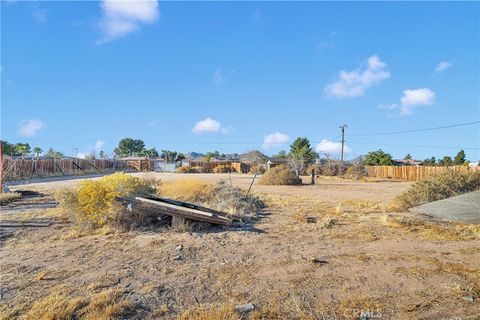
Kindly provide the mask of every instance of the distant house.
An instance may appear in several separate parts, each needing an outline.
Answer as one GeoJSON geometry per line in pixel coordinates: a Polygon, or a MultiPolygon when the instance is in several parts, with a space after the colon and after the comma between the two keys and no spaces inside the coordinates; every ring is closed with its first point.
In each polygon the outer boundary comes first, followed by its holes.
{"type": "Polygon", "coordinates": [[[395,159],[397,160],[393,160],[395,166],[419,166],[423,164],[423,161],[419,160],[409,159],[395,159]]]}
{"type": "Polygon", "coordinates": [[[119,160],[126,162],[127,166],[132,169],[139,171],[147,171],[168,172],[175,172],[178,163],[172,162],[168,162],[161,158],[138,157],[134,156],[127,157],[121,158],[119,160]]]}
{"type": "Polygon", "coordinates": [[[271,159],[267,160],[267,170],[276,166],[281,165],[287,165],[289,160],[287,159],[289,158],[269,158],[271,159]]]}

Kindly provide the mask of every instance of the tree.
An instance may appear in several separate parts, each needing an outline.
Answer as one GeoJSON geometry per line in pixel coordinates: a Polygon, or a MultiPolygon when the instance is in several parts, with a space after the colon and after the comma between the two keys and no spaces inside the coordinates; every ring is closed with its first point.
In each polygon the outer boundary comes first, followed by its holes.
{"type": "Polygon", "coordinates": [[[60,152],[56,151],[53,148],[49,148],[44,156],[47,158],[63,158],[64,156],[64,154],[60,152]]]}
{"type": "Polygon", "coordinates": [[[428,158],[423,161],[423,165],[426,166],[435,166],[436,164],[436,159],[433,155],[431,158],[428,158]]]}
{"type": "Polygon", "coordinates": [[[2,148],[2,153],[8,155],[13,156],[15,152],[15,145],[7,142],[8,141],[1,141],[0,139],[0,141],[2,148]]]}
{"type": "Polygon", "coordinates": [[[15,145],[15,152],[14,150],[15,155],[19,155],[23,157],[26,155],[30,154],[31,150],[31,148],[29,144],[27,143],[18,143],[16,144],[15,145]]]}
{"type": "Polygon", "coordinates": [[[159,157],[159,153],[158,152],[155,148],[147,149],[144,148],[137,156],[143,156],[151,158],[155,158],[159,157]]]}
{"type": "Polygon", "coordinates": [[[300,158],[303,159],[304,163],[307,164],[311,162],[312,162],[314,158],[315,160],[316,154],[312,147],[311,147],[309,139],[305,137],[304,138],[298,137],[290,146],[290,156],[295,155],[296,158],[300,158]]]}
{"type": "Polygon", "coordinates": [[[182,160],[185,159],[185,156],[181,153],[174,151],[166,150],[162,150],[161,157],[165,159],[167,161],[177,162],[182,160]]]}
{"type": "Polygon", "coordinates": [[[450,156],[444,156],[442,160],[441,158],[439,161],[439,165],[444,166],[450,166],[454,164],[454,162],[450,156]]]}
{"type": "Polygon", "coordinates": [[[220,154],[219,152],[215,150],[216,151],[211,152],[207,152],[205,155],[206,160],[209,161],[213,158],[220,158],[225,156],[224,154],[220,154]]]}
{"type": "Polygon", "coordinates": [[[465,163],[466,159],[466,155],[464,151],[465,150],[460,150],[457,154],[454,159],[454,164],[457,165],[463,165],[465,163]]]}
{"type": "Polygon", "coordinates": [[[32,151],[33,151],[33,154],[34,152],[38,161],[39,156],[43,151],[40,147],[36,146],[38,147],[34,147],[32,151]]]}
{"type": "Polygon", "coordinates": [[[404,160],[412,160],[412,156],[408,153],[404,158],[404,160]]]}
{"type": "Polygon", "coordinates": [[[392,157],[390,154],[386,153],[381,149],[380,149],[376,151],[372,151],[367,154],[364,159],[363,162],[364,165],[373,165],[371,166],[378,165],[383,165],[387,166],[395,164],[394,163],[392,157]]]}
{"type": "Polygon", "coordinates": [[[143,141],[139,139],[123,138],[125,139],[120,140],[118,145],[119,146],[114,149],[114,153],[120,158],[124,157],[133,156],[142,156],[147,150],[145,149],[145,145],[143,141]]]}
{"type": "Polygon", "coordinates": [[[102,150],[100,150],[99,155],[100,159],[105,159],[106,157],[105,152],[102,150]]]}
{"type": "Polygon", "coordinates": [[[272,154],[272,158],[288,158],[288,156],[285,150],[282,150],[277,153],[279,154],[273,155],[272,154]]]}

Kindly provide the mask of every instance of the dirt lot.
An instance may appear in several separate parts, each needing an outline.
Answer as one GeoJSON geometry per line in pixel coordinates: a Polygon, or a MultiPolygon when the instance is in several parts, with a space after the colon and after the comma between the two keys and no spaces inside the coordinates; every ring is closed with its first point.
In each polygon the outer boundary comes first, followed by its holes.
{"type": "MultiPolygon", "coordinates": [[[[261,195],[268,204],[254,223],[236,227],[222,228],[212,227],[196,232],[177,232],[170,230],[149,230],[125,233],[103,230],[95,234],[74,234],[67,220],[56,217],[57,209],[31,206],[13,211],[3,208],[0,216],[3,223],[30,223],[34,218],[51,223],[41,227],[20,228],[4,242],[0,252],[2,281],[0,310],[3,318],[38,318],[38,308],[52,308],[56,305],[72,308],[69,302],[113,291],[120,294],[104,306],[115,304],[125,311],[118,317],[138,319],[183,318],[220,319],[237,314],[231,311],[235,305],[253,303],[254,310],[242,315],[243,319],[455,319],[477,319],[480,312],[480,242],[477,235],[469,233],[465,226],[432,222],[426,217],[413,217],[406,213],[386,213],[386,206],[395,196],[409,187],[409,183],[388,181],[362,182],[321,178],[315,186],[254,186],[253,191],[261,195]]],[[[47,202],[54,190],[80,181],[69,180],[19,185],[14,189],[35,191],[45,194],[42,201],[47,202]]],[[[190,178],[231,180],[228,175],[204,175],[158,174],[163,181],[190,178]]],[[[253,178],[247,175],[232,175],[232,183],[246,189],[253,178]]]]}

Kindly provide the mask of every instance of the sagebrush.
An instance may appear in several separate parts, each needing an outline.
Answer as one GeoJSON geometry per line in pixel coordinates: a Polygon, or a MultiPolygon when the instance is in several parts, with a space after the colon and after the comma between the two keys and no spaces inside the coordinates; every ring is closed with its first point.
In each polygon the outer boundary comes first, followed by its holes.
{"type": "Polygon", "coordinates": [[[394,201],[393,208],[397,210],[406,210],[406,209],[430,202],[445,199],[453,196],[480,189],[480,172],[457,172],[452,170],[448,170],[443,172],[431,175],[424,179],[417,182],[413,185],[405,192],[395,198],[394,201]]]}
{"type": "Polygon", "coordinates": [[[300,185],[302,182],[300,178],[296,176],[292,169],[287,166],[280,165],[272,168],[266,171],[259,180],[259,184],[266,185],[300,185]]]}

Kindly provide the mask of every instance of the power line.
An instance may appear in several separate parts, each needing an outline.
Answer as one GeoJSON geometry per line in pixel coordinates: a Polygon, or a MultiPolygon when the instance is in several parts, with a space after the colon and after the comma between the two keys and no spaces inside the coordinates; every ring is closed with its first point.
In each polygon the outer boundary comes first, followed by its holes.
{"type": "Polygon", "coordinates": [[[420,132],[437,130],[455,127],[466,126],[470,125],[479,124],[480,122],[480,121],[476,121],[472,122],[464,123],[450,125],[435,127],[420,129],[408,130],[400,131],[396,131],[377,133],[354,134],[349,134],[349,136],[369,136],[386,135],[390,135],[407,133],[420,132]]]}

